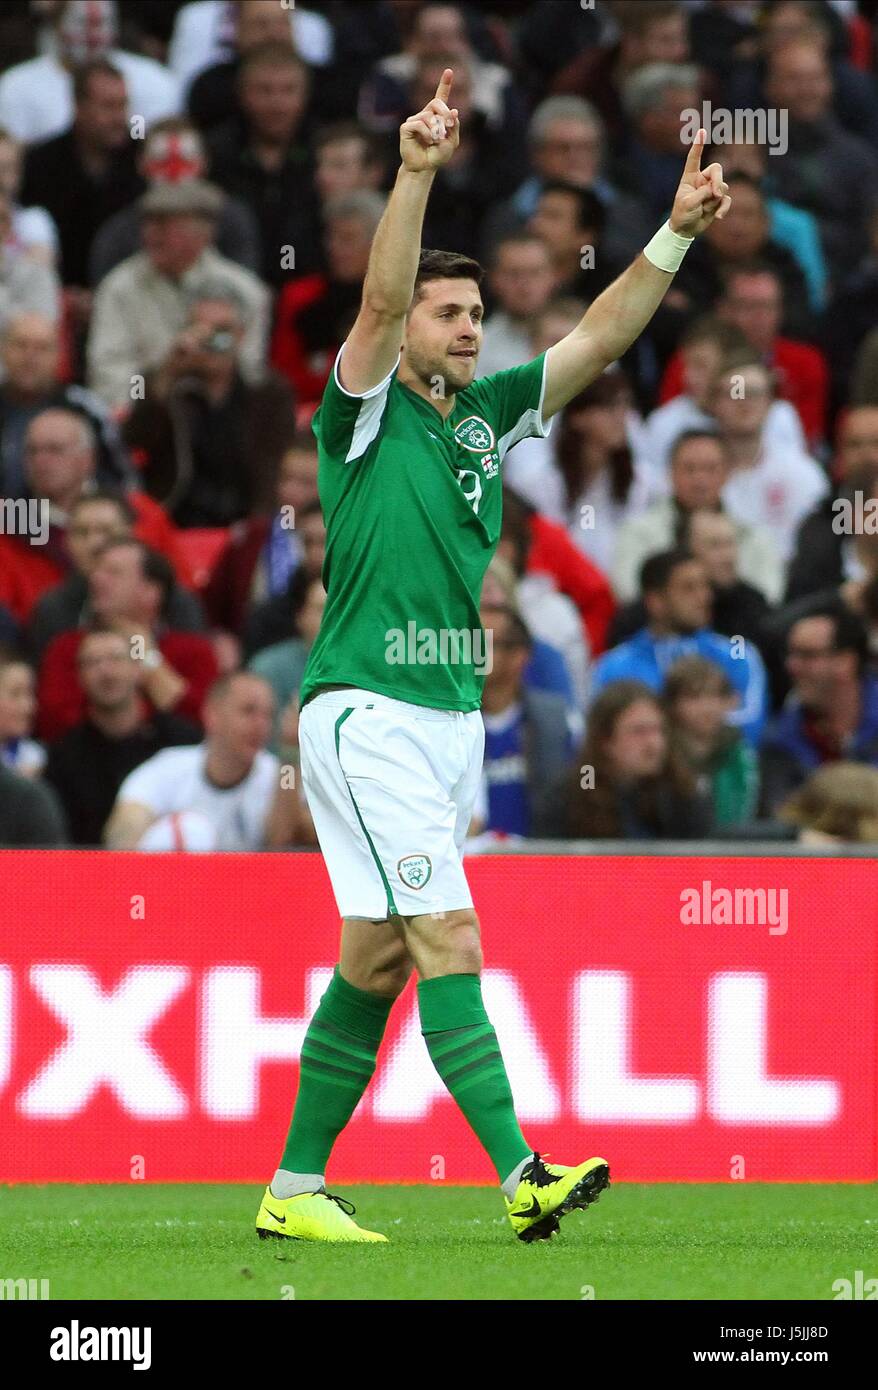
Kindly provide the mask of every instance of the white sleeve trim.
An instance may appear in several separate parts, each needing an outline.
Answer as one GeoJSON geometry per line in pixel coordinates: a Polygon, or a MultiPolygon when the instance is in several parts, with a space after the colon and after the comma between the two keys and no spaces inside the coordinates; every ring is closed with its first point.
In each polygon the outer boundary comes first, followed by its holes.
{"type": "Polygon", "coordinates": [[[362,393],[351,392],[345,388],[341,382],[339,374],[339,363],[346,343],[343,343],[339,349],[335,361],[333,369],[335,384],[342,393],[349,398],[366,400],[371,398],[386,389],[399,365],[399,357],[391,370],[385,378],[375,386],[362,393]]]}
{"type": "Polygon", "coordinates": [[[356,419],[349,449],[345,457],[344,463],[352,462],[361,457],[378,434],[386,405],[390,385],[399,365],[399,359],[387,376],[375,386],[363,393],[354,393],[347,390],[341,383],[338,370],[340,360],[345,344],[341,345],[333,369],[335,383],[340,392],[349,399],[361,401],[361,405],[356,419]]]}
{"type": "Polygon", "coordinates": [[[498,445],[501,461],[509,449],[522,440],[530,437],[546,438],[552,429],[553,418],[546,422],[543,418],[543,406],[547,382],[547,353],[544,353],[540,396],[538,406],[524,413],[513,428],[500,438],[498,445]]]}

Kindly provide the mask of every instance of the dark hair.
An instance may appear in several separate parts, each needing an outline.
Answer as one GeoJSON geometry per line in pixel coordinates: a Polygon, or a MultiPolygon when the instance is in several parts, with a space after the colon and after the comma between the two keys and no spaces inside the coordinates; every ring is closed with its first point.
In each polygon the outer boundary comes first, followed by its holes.
{"type": "Polygon", "coordinates": [[[592,228],[599,234],[603,231],[606,219],[605,207],[600,200],[591,190],[559,180],[549,180],[542,184],[540,196],[547,193],[562,193],[575,201],[578,224],[581,228],[592,228]]]}
{"type": "Polygon", "coordinates": [[[730,187],[734,184],[746,186],[757,192],[764,201],[764,192],[761,180],[757,179],[745,170],[741,169],[739,170],[732,170],[726,177],[726,182],[730,187]]]}
{"type": "Polygon", "coordinates": [[[379,164],[383,166],[385,162],[384,148],[378,136],[355,120],[339,120],[321,127],[315,133],[313,143],[316,151],[320,151],[328,145],[346,140],[360,140],[364,147],[364,161],[367,165],[379,164]]]}
{"type": "Polygon", "coordinates": [[[426,283],[440,279],[472,279],[480,286],[485,274],[483,267],[475,260],[460,253],[430,249],[421,249],[409,313],[415,307],[422,297],[422,288],[426,283]]]}
{"type": "Polygon", "coordinates": [[[282,41],[268,40],[256,45],[241,56],[238,72],[238,83],[240,87],[250,69],[264,66],[283,67],[295,67],[303,72],[307,78],[310,76],[308,66],[293,46],[282,41]]]}
{"type": "MultiPolygon", "coordinates": [[[[573,506],[582,489],[582,469],[580,455],[580,432],[572,424],[573,417],[581,411],[613,404],[622,393],[628,391],[628,379],[621,370],[606,371],[568,402],[561,415],[556,456],[558,467],[564,481],[567,507],[573,506]]],[[[634,477],[633,456],[626,444],[610,453],[609,464],[611,491],[613,501],[623,504],[627,499],[634,477]]]]}
{"type": "Polygon", "coordinates": [[[728,265],[723,268],[720,273],[724,293],[728,292],[731,282],[736,279],[746,276],[770,276],[777,284],[783,298],[783,282],[782,277],[777,269],[766,261],[752,260],[728,265]]]}
{"type": "MultiPolygon", "coordinates": [[[[824,618],[832,621],[832,651],[838,653],[852,651],[856,654],[858,671],[862,672],[869,660],[869,639],[868,630],[862,619],[844,604],[840,601],[827,603],[801,614],[795,621],[796,623],[814,618],[824,618]]],[[[792,631],[792,624],[787,635],[792,631]]]]}
{"type": "MultiPolygon", "coordinates": [[[[606,686],[589,709],[587,734],[561,787],[567,828],[570,838],[616,838],[624,833],[617,788],[605,745],[613,735],[618,721],[635,703],[647,702],[660,712],[667,732],[667,717],[659,696],[644,683],[633,680],[616,680],[606,686]],[[593,768],[595,785],[584,792],[580,780],[582,767],[593,768]]],[[[658,796],[662,788],[668,786],[681,796],[691,796],[695,789],[695,780],[668,739],[665,766],[655,777],[641,779],[636,789],[634,810],[639,819],[659,830],[658,796]]]]}
{"type": "Polygon", "coordinates": [[[72,502],[68,510],[68,518],[85,506],[96,502],[101,503],[109,503],[115,506],[128,526],[134,526],[136,519],[136,513],[128,500],[122,493],[109,489],[96,489],[89,492],[81,494],[72,502]]]}
{"type": "Polygon", "coordinates": [[[99,57],[78,65],[74,70],[72,76],[72,89],[74,105],[87,98],[89,85],[92,77],[96,75],[102,75],[124,83],[125,77],[121,70],[108,59],[99,57]]]}
{"type": "Polygon", "coordinates": [[[721,445],[721,440],[719,434],[716,430],[704,427],[695,427],[682,431],[674,440],[669,451],[669,462],[672,467],[679,451],[684,445],[694,440],[707,439],[721,445]]]}
{"type": "Polygon", "coordinates": [[[498,604],[483,607],[483,614],[501,614],[508,620],[511,644],[529,650],[533,644],[533,638],[523,618],[510,606],[503,604],[498,604]]]}
{"type": "Polygon", "coordinates": [[[639,577],[641,595],[665,591],[672,575],[677,568],[692,562],[695,557],[685,548],[679,547],[649,556],[641,566],[639,577]]]}
{"type": "Polygon", "coordinates": [[[165,555],[133,536],[125,538],[115,538],[108,541],[101,547],[98,555],[102,556],[115,548],[125,547],[134,549],[140,554],[142,571],[144,579],[159,586],[161,593],[160,611],[164,613],[176,582],[173,567],[165,555]]]}

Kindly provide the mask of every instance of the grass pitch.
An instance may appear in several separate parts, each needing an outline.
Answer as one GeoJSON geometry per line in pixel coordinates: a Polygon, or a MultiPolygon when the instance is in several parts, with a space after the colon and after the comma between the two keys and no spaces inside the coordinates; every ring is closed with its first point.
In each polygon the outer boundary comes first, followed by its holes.
{"type": "Polygon", "coordinates": [[[410,1300],[751,1299],[833,1299],[835,1279],[878,1276],[878,1204],[874,1185],[615,1185],[590,1211],[570,1214],[553,1241],[526,1246],[512,1236],[497,1189],[426,1186],[341,1188],[356,1203],[359,1222],[389,1235],[390,1245],[338,1246],[257,1240],[253,1224],[261,1190],[237,1185],[129,1185],[0,1187],[0,1277],[49,1279],[51,1299],[254,1300],[410,1300]]]}

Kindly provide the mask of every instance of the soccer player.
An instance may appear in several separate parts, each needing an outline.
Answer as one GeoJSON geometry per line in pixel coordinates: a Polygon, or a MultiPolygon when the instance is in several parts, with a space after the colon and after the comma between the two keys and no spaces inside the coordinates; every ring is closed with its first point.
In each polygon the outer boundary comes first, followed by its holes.
{"type": "Polygon", "coordinates": [[[340,351],[312,426],[319,444],[319,490],[327,528],[325,615],[301,684],[300,748],[304,787],[342,920],[340,960],[303,1041],[298,1092],[286,1149],[256,1216],[259,1235],[326,1241],[384,1241],[386,1237],[355,1224],[351,1204],[325,1190],[325,1170],[332,1146],[365,1091],[393,1002],[415,969],[422,1032],[435,1067],[495,1166],[513,1231],[523,1240],[549,1238],[566,1212],[589,1205],[609,1182],[608,1164],[596,1157],[571,1167],[545,1163],[528,1145],[517,1122],[504,1063],[481,997],[479,927],[460,857],[479,783],[483,746],[480,692],[490,653],[478,618],[481,583],[500,536],[503,455],[521,438],[548,435],[551,417],[630,347],[658,308],[691,241],[730,206],[719,164],[700,169],[704,130],[690,148],[670,218],[633,264],[592,303],[576,329],[530,363],[475,380],[482,335],[481,266],[459,254],[419,249],[424,214],[435,173],[452,158],[459,141],[459,113],[448,105],[453,73],[445,69],[433,99],[400,127],[401,169],[374,239],[358,317],[340,351]]]}

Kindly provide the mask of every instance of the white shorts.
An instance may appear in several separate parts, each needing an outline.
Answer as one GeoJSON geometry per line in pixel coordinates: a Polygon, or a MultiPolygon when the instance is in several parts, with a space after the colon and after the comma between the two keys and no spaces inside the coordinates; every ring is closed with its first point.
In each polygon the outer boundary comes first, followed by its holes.
{"type": "Polygon", "coordinates": [[[299,729],[303,786],[341,916],[379,920],[394,914],[409,916],[472,907],[472,900],[462,865],[462,853],[479,787],[484,749],[484,728],[479,711],[464,713],[421,707],[361,689],[345,688],[318,693],[302,710],[299,729]]]}

